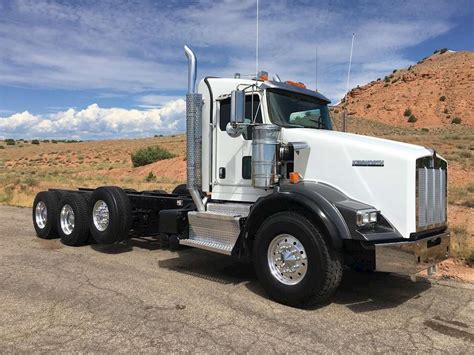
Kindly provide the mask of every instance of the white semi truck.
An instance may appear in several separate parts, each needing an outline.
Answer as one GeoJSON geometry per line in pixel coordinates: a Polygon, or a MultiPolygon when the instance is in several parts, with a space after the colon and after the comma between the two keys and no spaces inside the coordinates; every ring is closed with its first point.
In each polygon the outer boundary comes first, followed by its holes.
{"type": "Polygon", "coordinates": [[[447,162],[430,148],[377,138],[333,131],[328,107],[329,100],[318,92],[310,90],[300,83],[271,80],[264,74],[252,79],[205,77],[195,89],[197,64],[195,54],[185,46],[188,63],[188,93],[186,97],[187,159],[187,186],[179,186],[170,194],[163,191],[138,191],[111,186],[71,191],[53,189],[37,194],[33,207],[33,222],[38,236],[42,238],[60,237],[66,245],[84,245],[91,237],[98,243],[116,243],[138,235],[157,235],[165,242],[194,247],[253,261],[258,278],[268,295],[276,301],[294,306],[318,303],[328,299],[340,283],[345,266],[412,275],[447,258],[450,238],[447,222],[447,162]]]}

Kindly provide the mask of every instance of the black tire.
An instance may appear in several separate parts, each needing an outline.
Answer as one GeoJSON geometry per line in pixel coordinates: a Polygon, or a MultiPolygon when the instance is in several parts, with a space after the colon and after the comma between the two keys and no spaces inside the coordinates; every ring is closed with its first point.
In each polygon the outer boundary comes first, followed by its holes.
{"type": "Polygon", "coordinates": [[[190,195],[186,184],[181,184],[179,185],[178,185],[173,189],[172,194],[174,194],[184,196],[188,196],[190,195]]]}
{"type": "Polygon", "coordinates": [[[340,284],[342,278],[343,264],[341,254],[331,249],[326,243],[320,231],[312,222],[301,214],[293,212],[279,212],[266,219],[258,230],[255,240],[253,251],[254,264],[258,278],[268,295],[276,301],[287,305],[299,307],[322,303],[328,300],[340,284]],[[307,268],[301,280],[293,285],[288,285],[280,281],[272,273],[270,269],[267,255],[268,249],[273,239],[281,234],[288,234],[297,238],[304,248],[306,253],[307,268]]]}
{"type": "Polygon", "coordinates": [[[57,230],[62,242],[66,245],[71,246],[80,246],[85,245],[89,237],[90,216],[88,203],[85,197],[81,194],[77,194],[65,193],[59,203],[57,223],[57,230]],[[74,226],[71,231],[66,230],[62,222],[63,207],[70,206],[74,215],[74,226]]]}
{"type": "MultiPolygon", "coordinates": [[[[172,194],[174,194],[182,196],[190,196],[190,193],[188,189],[186,184],[180,184],[173,189],[172,194]]],[[[207,195],[201,191],[199,191],[201,197],[203,198],[207,195]]]]}
{"type": "Polygon", "coordinates": [[[90,213],[91,217],[90,230],[95,241],[100,244],[113,244],[124,240],[128,238],[131,227],[131,207],[129,199],[125,192],[118,187],[110,186],[108,187],[100,187],[93,191],[90,201],[90,213]],[[104,230],[99,229],[94,220],[93,215],[94,207],[98,201],[103,201],[107,206],[109,213],[109,220],[108,224],[104,230]]]}
{"type": "Polygon", "coordinates": [[[50,191],[44,191],[38,193],[35,198],[33,205],[32,213],[33,223],[36,233],[39,238],[46,239],[52,239],[58,237],[57,228],[58,204],[58,194],[50,191]],[[36,217],[38,212],[37,207],[40,202],[44,204],[46,208],[46,219],[43,225],[39,225],[36,217]]]}
{"type": "Polygon", "coordinates": [[[158,194],[167,194],[169,193],[164,190],[158,189],[156,190],[151,190],[145,191],[145,193],[158,194]]]}

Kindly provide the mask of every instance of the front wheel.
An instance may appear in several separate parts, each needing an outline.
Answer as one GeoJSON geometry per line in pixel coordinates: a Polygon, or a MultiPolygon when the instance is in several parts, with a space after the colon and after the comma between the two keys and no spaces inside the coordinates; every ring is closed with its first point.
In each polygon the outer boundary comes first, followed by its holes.
{"type": "Polygon", "coordinates": [[[332,295],[339,285],[341,280],[343,263],[340,254],[330,248],[324,239],[320,231],[312,222],[302,215],[292,212],[279,212],[267,218],[259,229],[256,236],[253,251],[254,263],[257,275],[263,287],[270,297],[281,303],[293,306],[302,306],[324,302],[332,295]]]}

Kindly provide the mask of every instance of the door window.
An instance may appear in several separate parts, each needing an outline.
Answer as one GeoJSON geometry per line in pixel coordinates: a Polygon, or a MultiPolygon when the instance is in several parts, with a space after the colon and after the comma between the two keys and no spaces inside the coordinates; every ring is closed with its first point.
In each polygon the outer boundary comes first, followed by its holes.
{"type": "MultiPolygon", "coordinates": [[[[253,95],[253,112],[251,115],[252,109],[252,96],[247,94],[245,105],[245,123],[252,123],[252,118],[257,114],[255,123],[262,123],[261,107],[259,107],[260,99],[258,95],[253,95]]],[[[231,101],[230,97],[220,101],[220,110],[219,127],[221,131],[225,131],[227,125],[230,121],[231,101]]]]}

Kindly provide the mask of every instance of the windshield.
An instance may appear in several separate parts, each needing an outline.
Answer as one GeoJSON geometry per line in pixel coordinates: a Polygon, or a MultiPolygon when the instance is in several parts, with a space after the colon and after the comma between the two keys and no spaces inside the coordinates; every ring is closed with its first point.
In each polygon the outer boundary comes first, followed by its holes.
{"type": "Polygon", "coordinates": [[[310,128],[333,130],[327,103],[317,98],[293,92],[282,90],[269,89],[267,93],[270,119],[272,123],[283,127],[310,128]]]}

